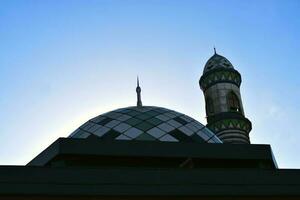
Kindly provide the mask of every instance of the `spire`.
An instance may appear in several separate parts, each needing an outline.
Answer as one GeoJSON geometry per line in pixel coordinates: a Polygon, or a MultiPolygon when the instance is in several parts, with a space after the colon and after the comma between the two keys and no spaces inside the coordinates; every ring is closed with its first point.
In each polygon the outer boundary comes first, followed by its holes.
{"type": "Polygon", "coordinates": [[[137,85],[136,89],[137,95],[137,105],[138,107],[142,106],[141,95],[141,89],[139,85],[139,79],[137,75],[137,85]]]}
{"type": "Polygon", "coordinates": [[[214,47],[214,54],[217,54],[216,51],[215,45],[214,47]]]}

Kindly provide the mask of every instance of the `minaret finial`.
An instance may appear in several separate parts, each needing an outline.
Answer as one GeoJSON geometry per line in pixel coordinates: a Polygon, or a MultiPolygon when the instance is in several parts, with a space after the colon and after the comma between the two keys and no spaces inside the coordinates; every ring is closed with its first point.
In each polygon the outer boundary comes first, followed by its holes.
{"type": "Polygon", "coordinates": [[[215,45],[214,47],[214,54],[217,54],[216,51],[215,45]]]}
{"type": "Polygon", "coordinates": [[[141,95],[141,89],[139,85],[139,78],[137,75],[137,85],[136,89],[137,95],[137,104],[138,108],[140,106],[142,106],[141,95]]]}

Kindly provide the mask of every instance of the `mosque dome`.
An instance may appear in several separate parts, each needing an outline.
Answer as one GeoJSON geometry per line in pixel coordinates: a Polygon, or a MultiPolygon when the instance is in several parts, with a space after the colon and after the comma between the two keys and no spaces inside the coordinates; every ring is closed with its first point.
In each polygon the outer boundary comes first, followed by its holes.
{"type": "Polygon", "coordinates": [[[111,111],[98,116],[89,120],[73,132],[68,138],[84,138],[88,139],[97,137],[104,140],[127,140],[146,141],[169,142],[184,142],[207,143],[222,143],[220,139],[216,135],[203,125],[201,123],[190,117],[181,113],[161,107],[147,106],[132,106],[111,111]]]}
{"type": "Polygon", "coordinates": [[[207,61],[207,63],[205,65],[204,69],[203,74],[211,70],[219,68],[232,69],[234,68],[230,61],[226,58],[216,53],[207,61]]]}

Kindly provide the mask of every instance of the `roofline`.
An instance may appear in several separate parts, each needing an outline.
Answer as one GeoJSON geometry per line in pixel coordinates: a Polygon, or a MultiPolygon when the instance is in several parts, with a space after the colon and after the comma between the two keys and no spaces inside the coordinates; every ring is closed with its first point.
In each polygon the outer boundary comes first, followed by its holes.
{"type": "Polygon", "coordinates": [[[119,140],[109,141],[104,141],[97,138],[89,139],[67,138],[59,138],[47,148],[27,164],[29,166],[44,166],[56,157],[60,155],[75,155],[86,156],[90,155],[95,156],[141,157],[172,158],[184,158],[207,159],[257,160],[261,160],[270,164],[273,168],[277,168],[276,163],[274,160],[270,145],[258,145],[254,144],[248,145],[244,144],[200,143],[167,142],[139,141],[123,141],[119,140]]]}

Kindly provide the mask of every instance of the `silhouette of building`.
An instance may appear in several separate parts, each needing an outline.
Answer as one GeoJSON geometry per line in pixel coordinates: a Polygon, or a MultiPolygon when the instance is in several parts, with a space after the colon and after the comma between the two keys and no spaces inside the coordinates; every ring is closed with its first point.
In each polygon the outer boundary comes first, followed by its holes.
{"type": "Polygon", "coordinates": [[[250,144],[249,135],[251,128],[251,123],[244,115],[239,87],[241,83],[241,76],[227,59],[215,53],[205,65],[204,72],[200,80],[200,85],[205,97],[208,123],[206,127],[196,120],[184,114],[166,108],[151,106],[143,106],[141,96],[141,88],[137,79],[137,105],[108,112],[90,119],[72,133],[69,137],[58,139],[38,155],[25,166],[0,166],[0,199],[148,199],[275,199],[300,199],[300,170],[284,169],[278,169],[270,145],[250,144]]]}

